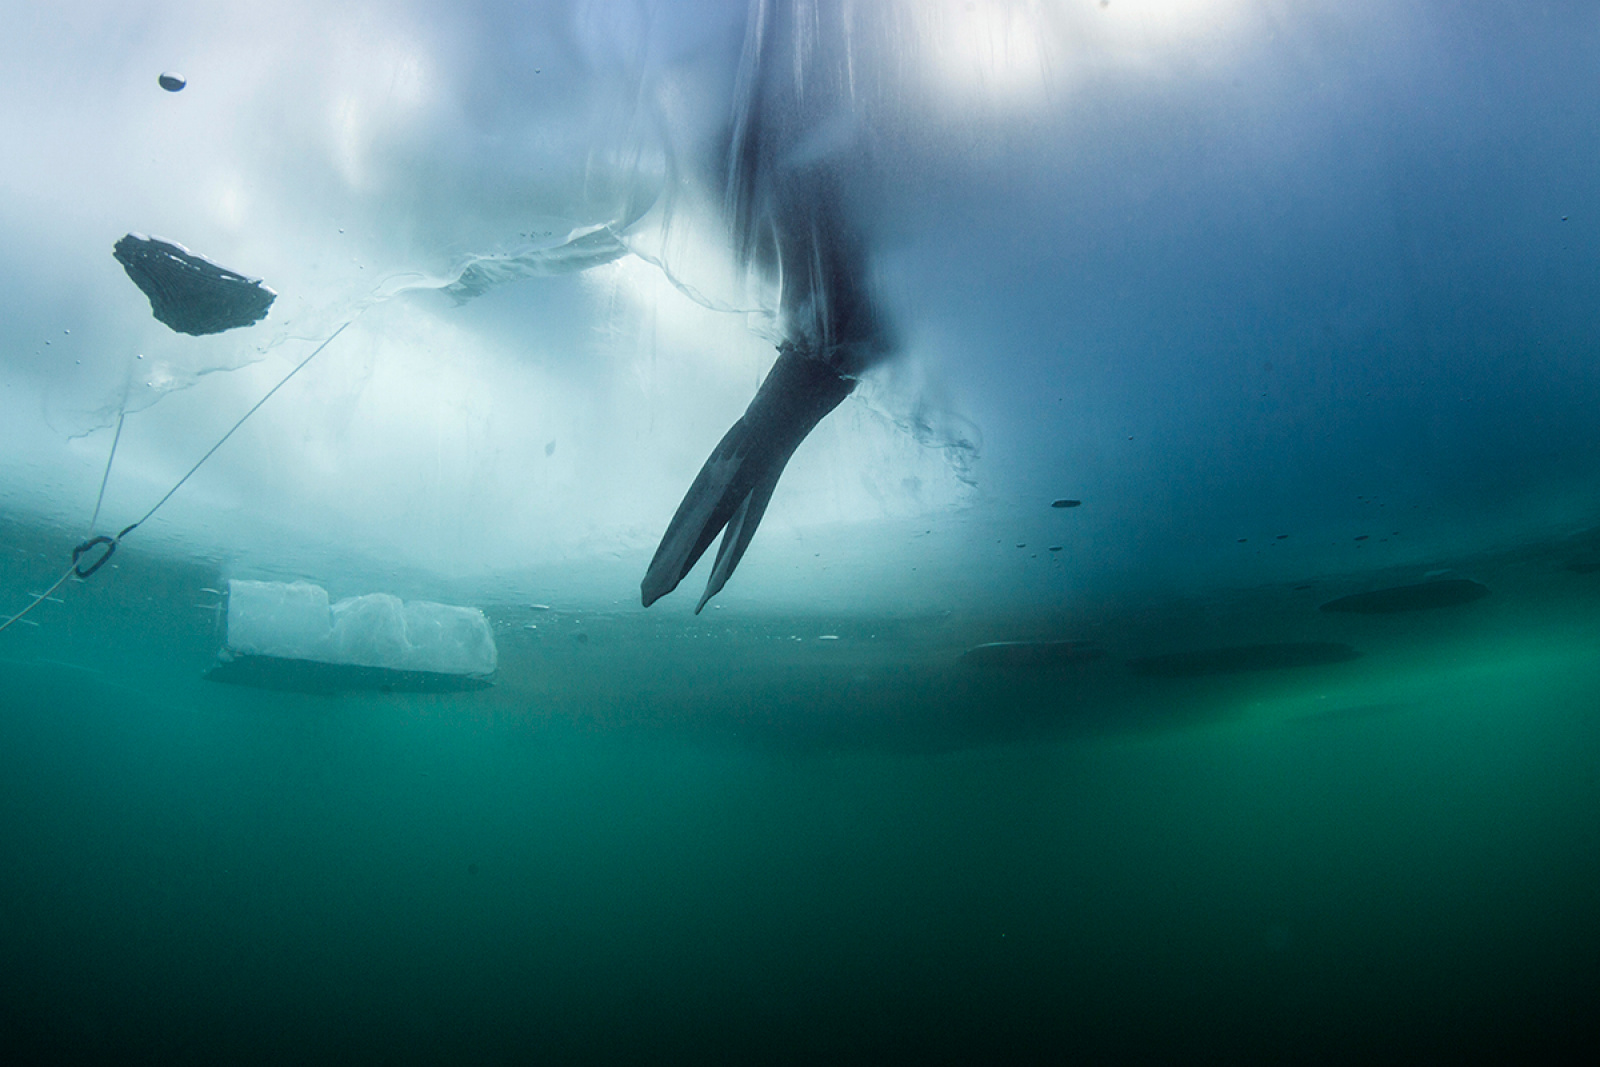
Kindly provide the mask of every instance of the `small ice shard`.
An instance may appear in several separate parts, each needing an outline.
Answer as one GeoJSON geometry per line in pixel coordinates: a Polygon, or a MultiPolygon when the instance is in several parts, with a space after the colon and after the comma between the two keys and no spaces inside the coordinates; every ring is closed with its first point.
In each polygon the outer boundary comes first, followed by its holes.
{"type": "Polygon", "coordinates": [[[114,255],[140,290],[149,298],[154,317],[177,332],[197,336],[218,333],[234,328],[251,325],[265,317],[277,294],[263,283],[228,270],[172,242],[131,232],[116,242],[114,255]]]}
{"type": "MultiPolygon", "coordinates": [[[[465,265],[455,280],[440,291],[456,305],[460,306],[502,284],[530,277],[547,277],[578,273],[612,262],[628,254],[628,247],[616,234],[644,213],[636,207],[630,214],[612,224],[574,229],[563,243],[543,243],[506,252],[473,256],[465,265]]],[[[642,206],[647,209],[652,200],[642,206]]]]}
{"type": "Polygon", "coordinates": [[[182,74],[174,72],[163,72],[158,79],[158,83],[163,90],[175,93],[180,91],[186,87],[187,81],[182,74]]]}

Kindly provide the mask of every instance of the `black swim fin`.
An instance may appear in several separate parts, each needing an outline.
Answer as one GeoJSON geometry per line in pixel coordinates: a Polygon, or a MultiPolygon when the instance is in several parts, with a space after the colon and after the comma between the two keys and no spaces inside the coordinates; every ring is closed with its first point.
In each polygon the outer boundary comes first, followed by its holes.
{"type": "Polygon", "coordinates": [[[646,607],[676,588],[720,532],[726,528],[707,586],[695,610],[696,614],[722,589],[750,544],[790,456],[814,427],[849,395],[857,383],[811,352],[785,341],[778,359],[743,416],[730,428],[708,458],[684,498],[667,529],[641,583],[642,602],[646,607]]]}

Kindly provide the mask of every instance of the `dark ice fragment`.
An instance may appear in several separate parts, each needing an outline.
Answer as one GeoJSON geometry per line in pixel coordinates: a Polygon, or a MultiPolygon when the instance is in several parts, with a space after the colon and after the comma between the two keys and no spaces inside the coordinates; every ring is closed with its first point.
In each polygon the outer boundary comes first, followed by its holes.
{"type": "Polygon", "coordinates": [[[1074,499],[1057,499],[1050,504],[1054,508],[1073,508],[1081,505],[1081,501],[1074,499]]]}
{"type": "Polygon", "coordinates": [[[212,334],[253,324],[265,317],[277,294],[263,283],[228,270],[172,242],[131,233],[117,241],[113,253],[133,281],[149,299],[154,317],[177,332],[196,336],[212,334]]]}
{"type": "Polygon", "coordinates": [[[163,72],[158,79],[158,83],[163,90],[175,93],[184,89],[187,83],[186,78],[181,74],[174,72],[163,72]]]}
{"type": "Polygon", "coordinates": [[[1226,647],[1160,655],[1130,660],[1129,667],[1134,674],[1151,677],[1195,677],[1238,672],[1334,664],[1356,658],[1361,654],[1347,644],[1318,642],[1292,642],[1226,647]]]}
{"type": "Polygon", "coordinates": [[[1370,614],[1384,614],[1439,608],[1472,602],[1488,595],[1489,589],[1477,582],[1465,579],[1446,579],[1390,588],[1342,597],[1321,605],[1320,610],[1327,612],[1370,614]]]}

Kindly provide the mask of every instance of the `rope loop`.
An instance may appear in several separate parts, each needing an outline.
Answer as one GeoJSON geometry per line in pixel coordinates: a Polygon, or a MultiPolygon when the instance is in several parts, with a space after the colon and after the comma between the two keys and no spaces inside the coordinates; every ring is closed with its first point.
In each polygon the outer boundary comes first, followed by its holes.
{"type": "Polygon", "coordinates": [[[73,565],[73,573],[80,579],[88,579],[109,560],[116,550],[118,541],[108,536],[102,535],[83,542],[74,548],[72,555],[73,565]],[[104,552],[85,570],[80,562],[81,557],[98,546],[106,546],[104,552]]]}
{"type": "MultiPolygon", "coordinates": [[[[73,576],[81,580],[90,578],[113,556],[122,539],[154,515],[246,421],[320,353],[350,325],[352,318],[342,324],[253,405],[167,492],[144,516],[125,527],[114,537],[103,535],[92,537],[77,545],[72,552],[72,564],[52,586],[21,611],[0,623],[0,632],[21,620],[73,576]],[[97,549],[103,549],[101,554],[86,564],[83,557],[97,549]]],[[[126,410],[126,399],[123,410],[119,411],[116,430],[88,533],[92,533],[99,516],[123,427],[126,410]]]]}

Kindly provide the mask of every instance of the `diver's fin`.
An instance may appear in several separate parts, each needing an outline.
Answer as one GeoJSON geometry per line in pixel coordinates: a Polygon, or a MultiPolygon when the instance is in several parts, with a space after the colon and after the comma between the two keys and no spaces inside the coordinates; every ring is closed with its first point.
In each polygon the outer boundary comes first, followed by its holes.
{"type": "Polygon", "coordinates": [[[734,483],[747,480],[740,477],[752,443],[746,420],[741,418],[724,436],[708,458],[680,504],[664,535],[641,583],[642,602],[646,607],[673,590],[697,562],[734,513],[748,497],[748,491],[735,492],[734,483]]]}
{"type": "Polygon", "coordinates": [[[847,397],[856,383],[813,355],[787,343],[745,413],[724,436],[700,470],[669,525],[641,583],[641,600],[646,607],[675,588],[722,530],[728,528],[697,611],[724,586],[744,554],[762,518],[784,468],[795,449],[823,417],[847,397]]]}
{"type": "Polygon", "coordinates": [[[772,465],[763,478],[745,497],[733,517],[728,523],[704,592],[695,609],[695,614],[699,614],[709,600],[722,589],[742,558],[758,527],[777,484],[788,457],[784,457],[785,461],[772,465]]]}

